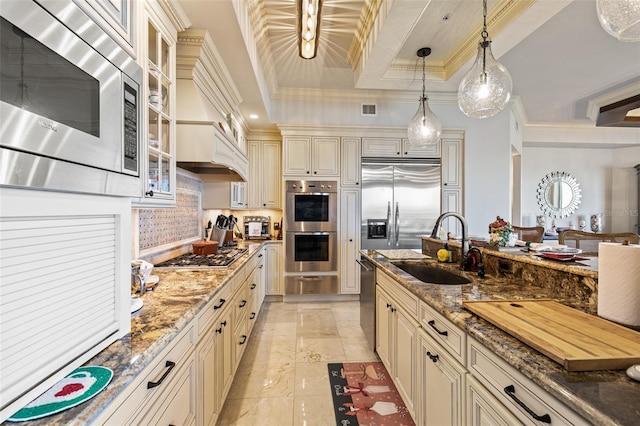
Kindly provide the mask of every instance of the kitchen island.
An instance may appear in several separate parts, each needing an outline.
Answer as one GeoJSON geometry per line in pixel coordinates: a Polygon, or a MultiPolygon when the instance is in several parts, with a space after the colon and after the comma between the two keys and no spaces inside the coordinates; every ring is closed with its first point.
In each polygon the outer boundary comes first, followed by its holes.
{"type": "MultiPolygon", "coordinates": [[[[463,308],[463,302],[480,300],[551,299],[590,314],[595,314],[596,308],[591,297],[584,297],[580,289],[574,296],[567,288],[560,292],[554,291],[553,283],[536,284],[515,276],[488,275],[483,280],[474,273],[460,271],[459,264],[439,263],[432,259],[424,259],[423,263],[432,263],[465,276],[473,282],[463,285],[447,285],[427,284],[416,279],[394,265],[391,260],[372,251],[361,251],[362,255],[375,264],[377,268],[421,301],[451,322],[468,336],[474,339],[560,402],[591,424],[606,425],[636,425],[640,416],[640,384],[627,377],[624,370],[614,371],[567,372],[560,365],[484,320],[463,308]]],[[[597,278],[597,273],[587,268],[583,273],[591,279],[597,278]]],[[[526,260],[541,266],[537,259],[526,260]]]]}

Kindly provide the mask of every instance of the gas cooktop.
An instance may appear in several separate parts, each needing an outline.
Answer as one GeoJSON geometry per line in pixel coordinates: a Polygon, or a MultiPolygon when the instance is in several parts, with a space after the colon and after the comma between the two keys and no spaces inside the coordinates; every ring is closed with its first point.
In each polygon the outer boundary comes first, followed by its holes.
{"type": "Polygon", "coordinates": [[[248,250],[246,248],[226,247],[221,247],[216,254],[202,255],[197,255],[193,253],[188,253],[166,261],[159,263],[154,266],[157,268],[182,268],[186,269],[215,268],[227,268],[236,260],[248,250]]]}

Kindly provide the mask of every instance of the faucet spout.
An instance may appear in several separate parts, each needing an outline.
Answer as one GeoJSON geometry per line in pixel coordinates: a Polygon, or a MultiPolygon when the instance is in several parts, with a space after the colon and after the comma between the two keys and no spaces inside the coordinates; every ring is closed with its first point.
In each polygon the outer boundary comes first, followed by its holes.
{"type": "Polygon", "coordinates": [[[463,216],[455,212],[445,212],[438,217],[434,226],[431,236],[431,238],[437,238],[439,228],[442,220],[448,217],[454,217],[458,219],[461,224],[462,232],[462,242],[461,257],[460,255],[461,261],[460,265],[463,269],[465,264],[467,254],[469,250],[469,242],[467,236],[467,225],[466,221],[463,216]]]}

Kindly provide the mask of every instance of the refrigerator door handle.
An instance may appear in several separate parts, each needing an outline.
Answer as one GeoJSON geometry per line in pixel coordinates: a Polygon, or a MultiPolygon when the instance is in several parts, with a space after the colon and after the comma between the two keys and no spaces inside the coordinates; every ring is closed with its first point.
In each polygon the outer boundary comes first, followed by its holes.
{"type": "Polygon", "coordinates": [[[399,246],[399,226],[400,228],[399,221],[399,202],[396,202],[395,217],[395,222],[394,226],[395,230],[394,229],[395,237],[395,246],[399,246]]]}
{"type": "Polygon", "coordinates": [[[387,221],[387,245],[392,245],[392,243],[391,239],[392,235],[390,223],[391,219],[391,201],[388,202],[387,221]]]}

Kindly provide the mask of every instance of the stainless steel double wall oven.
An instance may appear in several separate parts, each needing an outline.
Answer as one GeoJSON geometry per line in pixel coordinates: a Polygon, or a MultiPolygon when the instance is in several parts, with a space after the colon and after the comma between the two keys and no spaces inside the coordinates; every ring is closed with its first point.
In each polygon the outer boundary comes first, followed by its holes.
{"type": "Polygon", "coordinates": [[[337,293],[337,265],[337,184],[333,181],[286,181],[286,208],[285,212],[286,224],[286,234],[285,241],[286,249],[285,272],[285,294],[337,293]]]}

